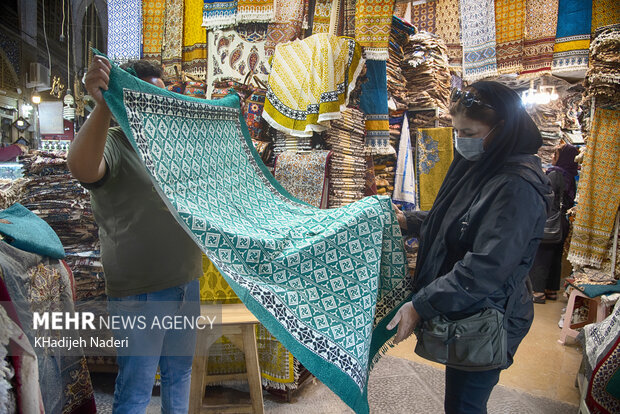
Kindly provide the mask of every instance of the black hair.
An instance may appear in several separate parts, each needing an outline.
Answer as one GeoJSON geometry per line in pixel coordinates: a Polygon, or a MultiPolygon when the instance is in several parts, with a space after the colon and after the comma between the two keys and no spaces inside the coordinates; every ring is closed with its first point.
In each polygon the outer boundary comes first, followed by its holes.
{"type": "Polygon", "coordinates": [[[121,65],[120,67],[125,70],[129,69],[134,71],[137,77],[144,80],[145,79],[153,77],[163,79],[163,69],[162,67],[151,62],[146,60],[132,60],[134,61],[129,61],[121,65]]]}

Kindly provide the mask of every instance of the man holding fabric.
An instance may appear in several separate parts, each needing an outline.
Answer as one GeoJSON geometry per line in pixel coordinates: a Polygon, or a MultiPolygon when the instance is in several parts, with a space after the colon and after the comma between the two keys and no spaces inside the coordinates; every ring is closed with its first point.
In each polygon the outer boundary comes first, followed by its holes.
{"type": "MultiPolygon", "coordinates": [[[[98,104],[80,130],[70,148],[67,161],[72,175],[90,190],[93,214],[100,228],[101,254],[105,273],[109,312],[114,315],[119,311],[124,314],[143,315],[148,317],[177,316],[196,317],[199,313],[199,283],[197,279],[201,274],[201,251],[176,221],[154,188],[147,170],[120,128],[110,128],[111,113],[103,97],[103,91],[108,89],[110,63],[103,56],[96,56],[85,77],[85,88],[98,104]]],[[[149,402],[158,365],[161,371],[162,389],[162,413],[186,413],[188,408],[191,368],[195,344],[196,333],[194,329],[168,330],[133,329],[122,332],[115,332],[115,336],[129,337],[129,348],[118,350],[117,362],[119,367],[114,396],[114,413],[144,413],[149,402]]],[[[144,81],[163,88],[162,70],[145,60],[126,63],[123,68],[144,81]]]]}

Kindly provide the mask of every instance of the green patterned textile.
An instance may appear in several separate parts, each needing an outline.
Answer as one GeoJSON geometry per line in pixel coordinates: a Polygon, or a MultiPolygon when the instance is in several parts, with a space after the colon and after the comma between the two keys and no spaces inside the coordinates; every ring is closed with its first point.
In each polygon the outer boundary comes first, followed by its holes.
{"type": "Polygon", "coordinates": [[[410,281],[406,276],[406,262],[401,233],[388,197],[372,196],[338,209],[320,210],[293,198],[270,175],[253,146],[246,125],[242,120],[237,96],[232,95],[217,101],[190,98],[155,87],[114,66],[111,70],[109,88],[104,94],[105,100],[153,178],[154,185],[174,216],[216,266],[238,296],[267,329],[306,367],[356,412],[368,413],[367,382],[372,362],[395,332],[384,328],[400,305],[412,297],[410,281]]]}

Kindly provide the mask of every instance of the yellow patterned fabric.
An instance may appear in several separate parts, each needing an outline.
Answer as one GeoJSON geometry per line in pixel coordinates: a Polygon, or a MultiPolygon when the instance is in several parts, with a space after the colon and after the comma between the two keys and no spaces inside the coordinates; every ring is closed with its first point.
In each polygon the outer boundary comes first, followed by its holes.
{"type": "Polygon", "coordinates": [[[184,5],[183,34],[182,63],[182,68],[184,72],[205,79],[207,72],[207,38],[206,29],[202,27],[202,11],[204,3],[203,0],[185,0],[184,5]]]}
{"type": "Polygon", "coordinates": [[[146,0],[142,2],[143,24],[143,59],[150,60],[161,63],[161,55],[164,26],[165,0],[146,0]]]}
{"type": "Polygon", "coordinates": [[[598,28],[620,23],[620,2],[617,0],[593,0],[592,23],[591,30],[593,34],[598,28]]]}
{"type": "Polygon", "coordinates": [[[568,258],[573,265],[600,267],[603,260],[608,253],[610,241],[616,215],[620,202],[620,142],[618,138],[618,132],[620,128],[620,111],[596,108],[591,135],[587,143],[586,151],[578,185],[578,205],[576,217],[574,223],[568,258]]]}
{"type": "Polygon", "coordinates": [[[395,0],[359,0],[356,2],[355,25],[355,38],[364,49],[364,56],[366,59],[379,60],[389,60],[388,47],[395,0]]]}
{"type": "Polygon", "coordinates": [[[445,41],[448,51],[449,62],[450,66],[458,70],[462,69],[463,51],[460,36],[461,35],[460,22],[460,17],[459,0],[437,0],[436,3],[435,31],[436,35],[445,41]]]}
{"type": "Polygon", "coordinates": [[[342,118],[341,111],[345,109],[350,91],[355,85],[356,79],[363,66],[360,46],[351,38],[331,36],[325,33],[319,33],[305,39],[278,45],[275,51],[272,68],[268,81],[270,90],[267,95],[263,114],[263,118],[275,129],[299,137],[311,137],[314,131],[322,131],[327,130],[327,121],[342,118]]]}
{"type": "Polygon", "coordinates": [[[332,0],[316,0],[312,25],[312,34],[323,33],[329,33],[331,12],[332,4],[332,0]]]}
{"type": "Polygon", "coordinates": [[[274,0],[239,0],[237,4],[237,23],[262,22],[270,22],[274,17],[274,0]]]}
{"type": "Polygon", "coordinates": [[[526,0],[526,31],[523,49],[523,69],[521,73],[521,77],[530,77],[539,76],[543,74],[551,73],[551,70],[557,23],[558,5],[558,0],[526,0]]]}
{"type": "MultiPolygon", "coordinates": [[[[280,389],[296,388],[296,379],[295,360],[292,354],[263,327],[260,323],[256,329],[259,360],[263,385],[280,389]]],[[[203,254],[203,275],[200,279],[200,289],[201,301],[224,304],[241,302],[232,289],[209,259],[203,254]]],[[[231,374],[245,372],[245,363],[243,354],[227,337],[221,337],[209,350],[208,371],[212,374],[231,374]]]]}
{"type": "Polygon", "coordinates": [[[520,72],[523,68],[522,61],[526,4],[526,0],[495,0],[496,47],[498,75],[520,72]]]}
{"type": "Polygon", "coordinates": [[[175,75],[174,65],[181,69],[183,36],[183,26],[178,22],[182,22],[184,17],[184,4],[183,0],[166,0],[165,7],[165,23],[162,44],[162,63],[166,75],[171,76],[175,75]]]}
{"type": "Polygon", "coordinates": [[[220,303],[224,304],[229,303],[242,303],[229,285],[224,279],[212,262],[203,253],[202,261],[203,275],[200,279],[200,291],[201,301],[220,303]]]}
{"type": "Polygon", "coordinates": [[[443,181],[453,159],[453,129],[446,127],[444,128],[420,128],[416,143],[417,147],[416,154],[416,177],[418,181],[420,210],[430,210],[434,202],[443,181]]]}

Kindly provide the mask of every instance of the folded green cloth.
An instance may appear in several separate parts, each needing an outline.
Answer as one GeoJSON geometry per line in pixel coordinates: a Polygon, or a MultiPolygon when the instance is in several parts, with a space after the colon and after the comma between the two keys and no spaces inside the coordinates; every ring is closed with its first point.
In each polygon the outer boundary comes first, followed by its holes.
{"type": "Polygon", "coordinates": [[[25,251],[38,254],[56,259],[61,259],[65,257],[64,249],[60,240],[52,228],[43,220],[20,204],[16,203],[10,207],[0,212],[0,233],[5,236],[5,241],[17,248],[25,251]]]}
{"type": "Polygon", "coordinates": [[[593,298],[598,296],[616,293],[620,293],[620,285],[618,280],[615,284],[605,285],[581,284],[574,284],[575,287],[584,293],[587,297],[593,298]]]}

